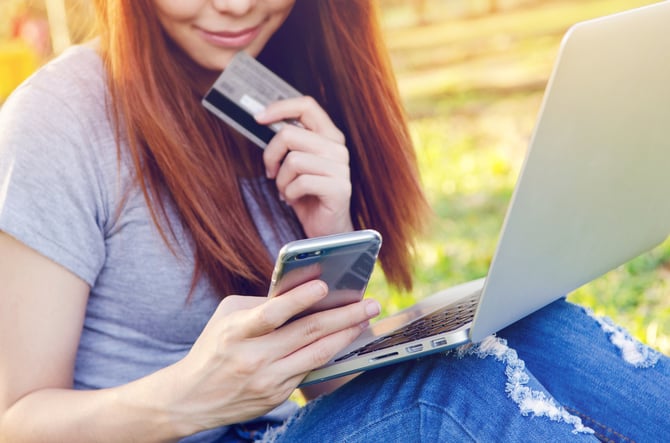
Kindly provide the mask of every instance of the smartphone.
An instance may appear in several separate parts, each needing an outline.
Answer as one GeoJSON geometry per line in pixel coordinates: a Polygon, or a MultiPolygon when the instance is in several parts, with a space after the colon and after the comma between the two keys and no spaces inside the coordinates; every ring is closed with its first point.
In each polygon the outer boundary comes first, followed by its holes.
{"type": "Polygon", "coordinates": [[[279,252],[273,272],[268,297],[275,297],[310,280],[319,279],[327,284],[329,292],[326,297],[295,318],[301,317],[312,313],[337,307],[356,302],[362,299],[370,277],[373,271],[382,243],[382,236],[375,230],[368,229],[345,233],[293,241],[283,246],[279,252]]]}

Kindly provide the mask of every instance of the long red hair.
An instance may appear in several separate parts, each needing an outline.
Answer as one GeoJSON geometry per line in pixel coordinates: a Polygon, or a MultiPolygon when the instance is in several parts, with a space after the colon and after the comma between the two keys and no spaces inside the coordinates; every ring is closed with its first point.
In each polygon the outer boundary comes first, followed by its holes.
{"type": "MultiPolygon", "coordinates": [[[[168,245],[172,229],[166,219],[166,205],[173,205],[194,245],[196,266],[194,284],[204,274],[222,298],[231,293],[262,294],[266,289],[273,265],[247,209],[239,187],[240,178],[263,176],[261,151],[204,110],[200,103],[203,91],[192,81],[199,69],[165,37],[149,0],[97,0],[101,52],[108,77],[112,109],[119,137],[126,137],[140,185],[149,204],[154,221],[168,245]]],[[[423,225],[429,210],[420,186],[415,156],[392,70],[376,19],[376,4],[369,0],[347,0],[346,5],[334,0],[297,0],[290,15],[259,56],[260,60],[302,92],[315,98],[345,134],[350,155],[352,187],[351,213],[355,228],[374,228],[381,232],[385,242],[379,259],[388,283],[409,290],[412,282],[411,252],[415,236],[423,225]]]]}

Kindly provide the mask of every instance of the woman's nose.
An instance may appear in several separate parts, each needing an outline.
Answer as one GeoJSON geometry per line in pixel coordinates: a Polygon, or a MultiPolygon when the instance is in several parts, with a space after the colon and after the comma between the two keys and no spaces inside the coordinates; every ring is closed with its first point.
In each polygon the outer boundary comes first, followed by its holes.
{"type": "Polygon", "coordinates": [[[213,7],[220,13],[225,13],[233,15],[243,15],[249,12],[256,4],[258,0],[212,0],[213,7]]]}

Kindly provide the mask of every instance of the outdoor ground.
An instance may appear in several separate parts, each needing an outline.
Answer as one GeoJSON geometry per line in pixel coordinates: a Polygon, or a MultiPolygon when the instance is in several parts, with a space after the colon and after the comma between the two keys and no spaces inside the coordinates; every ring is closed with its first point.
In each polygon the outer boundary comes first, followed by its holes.
{"type": "MultiPolygon", "coordinates": [[[[384,8],[384,25],[401,92],[409,115],[420,158],[423,180],[438,217],[428,236],[420,244],[416,273],[417,283],[413,295],[390,292],[376,275],[368,293],[382,300],[388,313],[408,305],[414,297],[422,297],[449,285],[486,275],[505,212],[562,36],[570,25],[578,21],[652,3],[641,0],[561,0],[527,1],[525,6],[487,15],[459,16],[459,0],[427,0],[427,13],[421,21],[409,1],[384,8]]],[[[590,306],[598,313],[608,315],[631,330],[636,337],[669,355],[670,351],[670,241],[570,294],[571,300],[590,306]]]]}

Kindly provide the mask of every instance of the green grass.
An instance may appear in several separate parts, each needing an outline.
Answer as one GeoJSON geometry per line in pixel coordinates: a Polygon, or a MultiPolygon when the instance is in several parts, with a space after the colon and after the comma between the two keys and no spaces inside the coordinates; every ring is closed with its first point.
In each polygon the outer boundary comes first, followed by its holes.
{"type": "MultiPolygon", "coordinates": [[[[386,313],[391,313],[441,288],[485,275],[489,266],[502,222],[539,108],[543,92],[563,35],[569,26],[578,21],[654,2],[635,0],[590,0],[533,2],[522,8],[511,9],[498,14],[473,17],[454,17],[446,7],[452,3],[439,0],[429,1],[429,24],[419,24],[407,10],[407,4],[385,9],[385,23],[388,42],[418,152],[423,181],[433,208],[438,216],[428,235],[418,244],[415,289],[411,295],[388,290],[378,273],[373,278],[368,293],[382,300],[386,313]]],[[[628,328],[637,338],[670,355],[670,240],[662,245],[576,290],[569,298],[613,319],[628,328]]]]}

